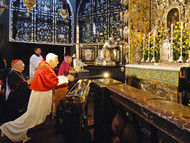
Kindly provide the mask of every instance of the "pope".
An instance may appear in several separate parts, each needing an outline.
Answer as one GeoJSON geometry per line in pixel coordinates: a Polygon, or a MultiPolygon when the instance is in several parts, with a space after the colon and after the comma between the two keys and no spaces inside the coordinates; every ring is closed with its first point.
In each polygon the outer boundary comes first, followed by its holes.
{"type": "MultiPolygon", "coordinates": [[[[22,116],[18,118],[13,121],[8,122],[4,124],[0,127],[1,131],[1,137],[5,135],[12,141],[15,142],[21,141],[25,142],[30,139],[27,135],[27,130],[35,126],[44,122],[47,116],[51,113],[52,97],[52,89],[58,85],[58,80],[57,76],[54,71],[53,68],[55,68],[59,62],[58,61],[58,56],[52,53],[50,53],[46,56],[46,60],[41,61],[35,73],[30,89],[32,89],[27,110],[22,116]]],[[[74,80],[71,76],[67,77],[70,81],[74,80]]]]}

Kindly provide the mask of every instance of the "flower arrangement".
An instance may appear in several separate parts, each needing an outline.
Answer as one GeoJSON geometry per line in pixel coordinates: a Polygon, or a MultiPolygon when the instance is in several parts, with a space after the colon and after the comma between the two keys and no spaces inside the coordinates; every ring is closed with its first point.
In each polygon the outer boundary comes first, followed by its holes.
{"type": "Polygon", "coordinates": [[[153,33],[154,35],[153,31],[150,37],[150,51],[149,49],[148,51],[148,47],[149,39],[149,35],[146,36],[146,42],[144,52],[144,58],[147,59],[148,57],[148,53],[149,50],[149,56],[149,57],[151,60],[153,56],[153,52],[154,50],[155,61],[158,62],[159,62],[160,56],[160,47],[162,39],[165,39],[166,36],[164,34],[164,30],[163,32],[164,28],[162,26],[161,29],[155,32],[155,49],[153,50],[153,45],[154,43],[153,44],[154,38],[154,37],[153,33]]]}
{"type": "MultiPolygon", "coordinates": [[[[165,40],[167,37],[167,33],[165,32],[163,27],[161,27],[155,34],[155,48],[153,51],[153,43],[154,37],[153,32],[151,32],[150,39],[150,49],[148,49],[149,38],[149,34],[146,35],[145,40],[144,55],[145,61],[148,57],[148,53],[149,51],[149,56],[150,60],[151,60],[153,56],[153,52],[154,50],[154,54],[156,62],[159,62],[160,58],[160,48],[162,40],[165,40]]],[[[173,36],[173,49],[174,61],[177,61],[179,59],[181,47],[181,24],[182,23],[178,22],[174,25],[173,36]]],[[[185,61],[188,57],[186,56],[188,56],[189,38],[189,29],[190,28],[186,27],[182,29],[182,53],[184,63],[185,61]]],[[[171,29],[170,32],[171,34],[171,29]]],[[[170,41],[171,43],[171,38],[170,41]]]]}
{"type": "MultiPolygon", "coordinates": [[[[175,61],[179,59],[181,47],[181,23],[179,22],[177,22],[174,27],[173,40],[173,47],[174,59],[175,61]]],[[[189,41],[189,28],[183,28],[182,31],[182,52],[183,60],[185,61],[187,58],[188,53],[189,41]]]]}

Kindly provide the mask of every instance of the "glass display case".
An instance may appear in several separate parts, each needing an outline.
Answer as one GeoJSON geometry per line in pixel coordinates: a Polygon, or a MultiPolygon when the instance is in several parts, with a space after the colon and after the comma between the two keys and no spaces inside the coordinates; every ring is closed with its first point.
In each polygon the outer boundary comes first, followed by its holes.
{"type": "Polygon", "coordinates": [[[61,132],[63,132],[65,137],[68,142],[73,143],[86,143],[88,139],[88,135],[87,133],[88,129],[88,125],[87,123],[88,119],[87,106],[87,99],[90,87],[90,85],[91,81],[87,79],[80,79],[67,94],[63,101],[60,104],[59,111],[60,109],[59,114],[61,114],[57,119],[56,121],[59,122],[61,119],[62,121],[59,126],[59,128],[62,127],[61,132]]]}

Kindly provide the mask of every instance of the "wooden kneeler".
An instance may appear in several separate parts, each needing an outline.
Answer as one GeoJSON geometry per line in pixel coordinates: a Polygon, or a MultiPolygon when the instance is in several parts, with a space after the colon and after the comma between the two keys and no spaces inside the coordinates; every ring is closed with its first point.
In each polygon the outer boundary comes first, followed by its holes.
{"type": "Polygon", "coordinates": [[[54,88],[52,92],[53,92],[52,95],[52,118],[53,120],[56,114],[56,110],[59,105],[60,101],[64,99],[68,91],[68,84],[66,83],[59,85],[58,86],[54,88]]]}

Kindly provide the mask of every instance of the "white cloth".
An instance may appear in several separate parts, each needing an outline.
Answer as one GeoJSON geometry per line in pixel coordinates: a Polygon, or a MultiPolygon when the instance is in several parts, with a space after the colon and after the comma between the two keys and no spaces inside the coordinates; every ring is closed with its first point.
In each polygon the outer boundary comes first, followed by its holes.
{"type": "Polygon", "coordinates": [[[63,75],[61,75],[57,77],[58,79],[58,85],[65,83],[69,83],[69,81],[67,77],[63,75]]]}
{"type": "Polygon", "coordinates": [[[43,58],[40,54],[40,56],[35,55],[37,54],[33,54],[30,58],[30,62],[29,66],[31,66],[29,68],[30,78],[33,79],[35,72],[35,71],[37,68],[39,64],[43,59],[43,58]]]}
{"type": "Polygon", "coordinates": [[[18,118],[13,121],[8,122],[3,124],[0,128],[3,133],[11,140],[14,142],[22,141],[24,142],[30,139],[27,135],[27,133],[28,129],[33,127],[44,122],[46,118],[46,116],[50,114],[51,113],[52,99],[52,90],[42,92],[40,91],[36,91],[32,90],[28,106],[27,110],[22,116],[18,118]]]}

